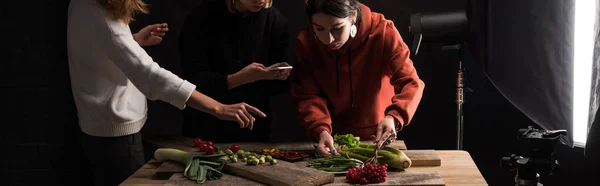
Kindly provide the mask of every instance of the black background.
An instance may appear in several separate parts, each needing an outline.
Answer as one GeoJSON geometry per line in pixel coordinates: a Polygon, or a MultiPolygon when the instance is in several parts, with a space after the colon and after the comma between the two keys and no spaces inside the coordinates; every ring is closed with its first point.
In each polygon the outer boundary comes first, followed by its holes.
{"type": "MultiPolygon", "coordinates": [[[[2,22],[3,49],[0,62],[0,95],[2,99],[2,127],[0,139],[2,146],[0,184],[5,185],[86,185],[90,173],[77,142],[77,116],[70,88],[66,50],[66,24],[68,1],[50,0],[40,0],[35,2],[25,1],[0,1],[0,15],[2,22]]],[[[518,152],[521,144],[516,138],[516,130],[534,124],[505,99],[486,78],[477,64],[485,59],[480,50],[468,51],[465,60],[467,75],[467,86],[475,91],[466,95],[464,149],[469,152],[489,185],[513,185],[514,173],[500,167],[500,158],[518,152]],[[470,53],[478,54],[474,59],[470,53]]],[[[455,86],[457,54],[439,51],[440,44],[428,43],[423,45],[419,55],[412,58],[418,71],[426,86],[421,104],[411,124],[398,134],[410,149],[454,149],[456,140],[455,109],[455,86]]],[[[163,67],[179,74],[180,70],[177,52],[177,39],[179,30],[188,11],[202,1],[196,0],[146,0],[151,6],[149,15],[139,15],[131,26],[133,33],[148,24],[167,22],[170,30],[161,45],[146,48],[148,53],[163,67]]],[[[408,32],[409,14],[417,12],[436,12],[457,10],[466,7],[466,0],[363,0],[373,11],[380,12],[393,21],[407,44],[411,45],[411,37],[408,32]]],[[[562,166],[546,185],[570,185],[592,180],[591,166],[584,160],[583,149],[558,146],[556,150],[562,166]]],[[[144,137],[179,134],[181,129],[181,111],[163,102],[150,102],[149,120],[143,130],[144,137]]],[[[273,99],[276,117],[272,126],[277,132],[272,135],[273,141],[305,141],[303,129],[295,122],[294,109],[288,104],[289,93],[273,99]]],[[[275,0],[274,5],[289,19],[291,36],[295,36],[307,23],[302,0],[275,0]]],[[[485,38],[485,32],[477,33],[477,39],[485,38]]]]}

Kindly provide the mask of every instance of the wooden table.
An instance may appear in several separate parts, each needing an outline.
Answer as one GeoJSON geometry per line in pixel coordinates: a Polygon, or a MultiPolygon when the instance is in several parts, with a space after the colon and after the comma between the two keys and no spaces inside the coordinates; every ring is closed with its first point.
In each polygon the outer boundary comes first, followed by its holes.
{"type": "MultiPolygon", "coordinates": [[[[471,186],[488,185],[476,166],[469,153],[465,151],[451,150],[438,150],[437,152],[442,162],[441,166],[427,167],[411,167],[405,171],[435,171],[439,173],[447,186],[471,186]]],[[[158,162],[152,159],[120,185],[125,186],[161,186],[167,182],[167,180],[159,180],[154,177],[156,170],[162,162],[158,162]]]]}

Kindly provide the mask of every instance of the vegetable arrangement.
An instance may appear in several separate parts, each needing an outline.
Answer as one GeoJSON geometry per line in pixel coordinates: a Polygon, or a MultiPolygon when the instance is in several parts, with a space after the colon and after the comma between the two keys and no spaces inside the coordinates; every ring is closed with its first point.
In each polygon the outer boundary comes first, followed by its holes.
{"type": "Polygon", "coordinates": [[[376,158],[375,155],[375,145],[369,144],[361,144],[359,138],[355,137],[351,134],[344,135],[335,135],[334,140],[335,144],[339,145],[340,151],[341,149],[340,155],[360,160],[364,162],[369,162],[372,160],[381,164],[379,165],[386,164],[391,168],[399,169],[403,170],[408,168],[411,166],[412,162],[402,151],[396,148],[385,146],[378,150],[376,158]]]}
{"type": "Polygon", "coordinates": [[[330,156],[326,157],[314,159],[313,159],[309,161],[307,166],[310,167],[320,170],[326,171],[329,172],[343,172],[348,170],[349,169],[354,168],[360,166],[363,162],[359,160],[338,156],[330,156]]]}
{"type": "Polygon", "coordinates": [[[270,155],[260,155],[242,150],[239,145],[234,144],[228,149],[224,151],[217,147],[210,141],[204,141],[199,138],[194,140],[194,146],[200,149],[205,154],[198,155],[189,153],[178,149],[168,148],[160,148],[155,151],[154,156],[157,161],[172,161],[180,163],[186,166],[184,173],[184,176],[188,179],[194,181],[199,184],[203,183],[207,180],[215,180],[219,179],[224,175],[221,171],[224,166],[229,162],[234,163],[238,162],[240,158],[249,165],[255,165],[264,164],[267,162],[273,165],[277,164],[277,160],[273,159],[270,155]]]}

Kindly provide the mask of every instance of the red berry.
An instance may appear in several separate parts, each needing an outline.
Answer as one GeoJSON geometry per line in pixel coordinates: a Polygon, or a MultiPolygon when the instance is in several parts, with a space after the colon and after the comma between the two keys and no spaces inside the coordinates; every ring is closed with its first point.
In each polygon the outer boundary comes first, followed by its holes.
{"type": "Polygon", "coordinates": [[[239,149],[240,151],[240,146],[237,144],[232,144],[230,148],[230,151],[231,149],[233,153],[236,153],[239,149]]]}
{"type": "Polygon", "coordinates": [[[208,146],[206,143],[202,143],[204,144],[200,144],[200,146],[198,147],[201,152],[205,152],[207,150],[208,146]]]}
{"type": "Polygon", "coordinates": [[[194,145],[197,147],[199,147],[203,142],[204,141],[200,138],[196,138],[194,141],[194,145]]]}
{"type": "Polygon", "coordinates": [[[206,154],[210,155],[215,153],[214,147],[213,146],[209,146],[207,147],[205,153],[206,151],[206,154]]]}

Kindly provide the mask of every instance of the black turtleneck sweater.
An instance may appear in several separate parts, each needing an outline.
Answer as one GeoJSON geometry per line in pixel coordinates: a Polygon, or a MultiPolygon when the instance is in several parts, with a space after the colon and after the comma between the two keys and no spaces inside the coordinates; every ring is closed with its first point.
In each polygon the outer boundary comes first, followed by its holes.
{"type": "Polygon", "coordinates": [[[209,0],[193,10],[188,16],[182,28],[179,40],[179,48],[183,73],[183,77],[196,85],[198,91],[211,97],[224,104],[232,104],[244,102],[256,107],[267,114],[267,118],[256,117],[253,131],[246,129],[240,129],[238,123],[231,121],[223,121],[211,115],[192,109],[185,109],[184,114],[183,135],[190,137],[197,137],[218,142],[255,141],[268,141],[270,134],[270,125],[272,118],[269,102],[270,97],[288,91],[289,87],[289,80],[262,80],[247,84],[228,90],[227,83],[227,76],[235,73],[253,62],[261,63],[267,66],[281,62],[288,62],[288,33],[287,20],[277,9],[273,7],[254,13],[230,13],[227,9],[226,0],[209,0]]]}

